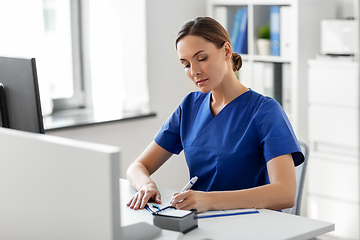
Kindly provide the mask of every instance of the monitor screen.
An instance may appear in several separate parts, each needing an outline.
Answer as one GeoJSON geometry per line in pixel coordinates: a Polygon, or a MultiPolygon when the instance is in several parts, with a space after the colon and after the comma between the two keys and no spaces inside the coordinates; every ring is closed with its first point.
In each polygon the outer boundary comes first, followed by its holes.
{"type": "Polygon", "coordinates": [[[41,108],[39,91],[36,67],[35,58],[24,58],[0,56],[0,104],[1,126],[4,127],[36,133],[44,133],[43,121],[41,108]]]}

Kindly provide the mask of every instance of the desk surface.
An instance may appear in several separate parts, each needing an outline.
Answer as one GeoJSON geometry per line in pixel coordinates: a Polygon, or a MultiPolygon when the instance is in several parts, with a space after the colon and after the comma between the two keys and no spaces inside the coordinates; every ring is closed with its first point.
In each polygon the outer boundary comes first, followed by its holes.
{"type": "MultiPolygon", "coordinates": [[[[334,230],[334,224],[280,212],[263,209],[259,209],[259,213],[255,214],[222,217],[203,219],[198,219],[198,228],[186,234],[166,230],[162,230],[162,234],[158,239],[201,239],[206,240],[229,239],[265,239],[272,240],[287,239],[298,240],[311,239],[334,230]]],[[[153,224],[153,219],[151,214],[145,210],[135,210],[129,209],[126,205],[127,201],[137,192],[130,186],[127,180],[121,179],[120,182],[121,226],[125,226],[140,222],[145,222],[153,224]]],[[[178,191],[162,188],[160,188],[163,203],[171,201],[172,193],[178,191]]]]}

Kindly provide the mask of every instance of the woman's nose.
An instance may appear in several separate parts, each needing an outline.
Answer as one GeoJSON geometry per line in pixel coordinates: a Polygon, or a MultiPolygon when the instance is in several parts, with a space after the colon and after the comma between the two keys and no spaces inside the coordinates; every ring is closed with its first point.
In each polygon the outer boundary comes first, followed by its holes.
{"type": "Polygon", "coordinates": [[[200,75],[201,71],[199,67],[195,65],[192,65],[191,68],[191,75],[194,77],[200,75]]]}

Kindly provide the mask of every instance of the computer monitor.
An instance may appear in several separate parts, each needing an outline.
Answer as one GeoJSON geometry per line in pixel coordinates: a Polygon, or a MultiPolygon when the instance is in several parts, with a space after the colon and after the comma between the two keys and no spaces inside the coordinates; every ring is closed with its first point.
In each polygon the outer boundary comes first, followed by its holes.
{"type": "Polygon", "coordinates": [[[75,240],[83,239],[90,240],[110,240],[121,239],[120,210],[119,171],[120,151],[118,147],[74,140],[48,135],[32,133],[4,128],[0,128],[0,239],[75,240]]]}
{"type": "Polygon", "coordinates": [[[38,133],[44,133],[43,121],[41,107],[38,83],[35,59],[33,58],[25,58],[0,56],[0,116],[1,114],[0,122],[0,126],[20,130],[38,133]]]}

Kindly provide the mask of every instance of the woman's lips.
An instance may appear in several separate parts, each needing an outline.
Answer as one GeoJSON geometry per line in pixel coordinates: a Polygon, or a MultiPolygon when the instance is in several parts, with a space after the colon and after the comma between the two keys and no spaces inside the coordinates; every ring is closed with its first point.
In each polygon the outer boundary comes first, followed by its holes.
{"type": "Polygon", "coordinates": [[[200,86],[204,84],[208,79],[203,79],[196,81],[196,84],[200,86]]]}

